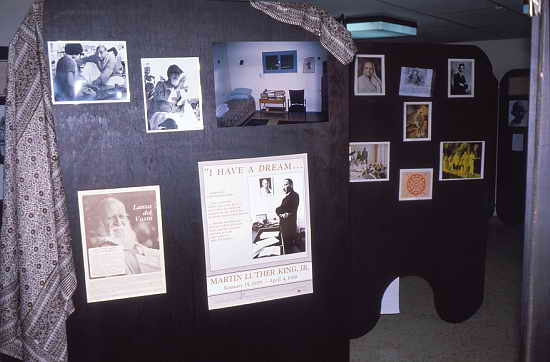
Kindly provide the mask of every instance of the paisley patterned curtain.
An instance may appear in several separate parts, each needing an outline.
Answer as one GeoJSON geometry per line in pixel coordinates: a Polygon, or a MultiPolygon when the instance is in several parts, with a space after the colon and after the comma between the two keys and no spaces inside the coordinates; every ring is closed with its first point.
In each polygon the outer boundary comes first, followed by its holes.
{"type": "Polygon", "coordinates": [[[71,297],[76,287],[76,283],[64,193],[57,149],[52,108],[47,56],[42,36],[42,21],[44,0],[35,0],[30,11],[16,33],[10,45],[8,63],[8,84],[6,122],[6,147],[4,187],[5,191],[4,209],[0,242],[0,353],[26,361],[67,361],[66,320],[74,309],[71,297]]]}
{"type": "Polygon", "coordinates": [[[321,44],[334,56],[342,63],[346,65],[352,62],[357,49],[351,37],[351,33],[341,24],[332,17],[325,10],[314,5],[276,2],[258,1],[250,1],[251,6],[263,12],[277,20],[289,24],[299,26],[310,32],[320,37],[321,44]]]}

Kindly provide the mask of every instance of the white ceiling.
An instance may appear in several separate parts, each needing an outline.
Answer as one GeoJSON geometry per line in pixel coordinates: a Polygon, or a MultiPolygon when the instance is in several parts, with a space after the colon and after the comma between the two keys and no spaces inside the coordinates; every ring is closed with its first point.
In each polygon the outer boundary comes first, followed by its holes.
{"type": "Polygon", "coordinates": [[[504,39],[530,37],[530,18],[521,13],[523,0],[336,0],[309,0],[322,7],[334,16],[342,15],[349,16],[386,16],[416,22],[418,26],[418,40],[434,42],[447,42],[504,39]]]}
{"type": "MultiPolygon", "coordinates": [[[[530,37],[530,21],[528,17],[521,14],[522,0],[309,0],[310,3],[316,4],[324,8],[333,16],[338,16],[342,14],[346,16],[388,16],[400,19],[413,21],[418,24],[418,35],[417,40],[436,42],[471,41],[530,37]]],[[[28,10],[32,0],[0,0],[0,46],[8,44],[18,25],[28,10]]],[[[309,2],[304,0],[293,0],[300,2],[309,2]]]]}

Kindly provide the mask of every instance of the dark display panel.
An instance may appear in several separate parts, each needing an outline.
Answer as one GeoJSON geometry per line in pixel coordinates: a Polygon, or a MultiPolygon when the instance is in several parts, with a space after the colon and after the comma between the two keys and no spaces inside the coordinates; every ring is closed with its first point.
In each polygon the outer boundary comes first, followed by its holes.
{"type": "Polygon", "coordinates": [[[330,56],[327,72],[329,122],[275,127],[218,128],[216,123],[212,44],[216,42],[241,41],[318,41],[314,36],[296,27],[279,23],[244,3],[237,2],[157,0],[153,1],[51,0],[46,3],[45,40],[125,40],[128,48],[128,75],[132,98],[130,103],[110,104],[60,105],[55,107],[56,127],[67,196],[79,286],[75,297],[76,311],[68,321],[69,357],[76,361],[305,361],[317,360],[348,361],[346,329],[350,282],[347,179],[348,101],[349,84],[347,68],[330,56]],[[206,293],[205,268],[198,170],[197,161],[272,156],[307,152],[309,166],[313,272],[314,294],[208,312],[206,293]],[[76,191],[159,184],[162,206],[167,294],[87,304],[84,286],[76,191]],[[140,58],[200,57],[204,131],[146,134],[140,58]]]}
{"type": "MultiPolygon", "coordinates": [[[[373,328],[379,317],[380,305],[384,289],[397,277],[416,275],[426,279],[433,289],[435,306],[442,319],[451,322],[459,322],[469,318],[482,303],[487,223],[494,204],[494,177],[497,106],[497,84],[488,59],[477,47],[427,44],[398,44],[358,41],[359,54],[385,55],[385,96],[350,96],[350,142],[391,141],[389,182],[363,182],[350,184],[350,210],[353,268],[356,288],[352,304],[353,325],[351,335],[359,336],[373,328]],[[485,141],[484,179],[479,180],[438,181],[440,141],[485,141]],[[431,141],[403,142],[403,102],[432,102],[431,141]],[[430,200],[398,201],[399,169],[434,168],[433,195],[430,200]],[[448,98],[448,62],[450,58],[475,59],[475,98],[448,98]],[[415,67],[433,70],[432,97],[399,96],[401,67],[415,67]]],[[[350,68],[350,80],[355,76],[350,68]]],[[[353,83],[348,90],[353,94],[353,83]]]]}

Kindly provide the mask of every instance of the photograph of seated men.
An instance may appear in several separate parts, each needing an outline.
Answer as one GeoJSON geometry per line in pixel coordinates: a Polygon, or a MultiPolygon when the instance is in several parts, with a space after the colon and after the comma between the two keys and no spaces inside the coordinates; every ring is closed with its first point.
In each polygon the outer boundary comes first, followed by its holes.
{"type": "Polygon", "coordinates": [[[49,42],[49,54],[54,104],[65,103],[123,102],[129,102],[128,82],[126,68],[126,47],[125,42],[76,42],[72,43],[62,42],[49,42]]]}
{"type": "Polygon", "coordinates": [[[88,249],[118,246],[122,247],[124,257],[125,273],[127,275],[156,272],[161,271],[158,233],[152,221],[136,222],[130,222],[136,219],[135,215],[130,216],[126,204],[118,198],[113,196],[107,196],[99,201],[89,212],[89,218],[86,227],[88,236],[86,242],[88,249]]]}
{"type": "Polygon", "coordinates": [[[146,126],[148,132],[198,130],[203,128],[200,103],[201,97],[199,67],[198,58],[190,57],[186,58],[142,58],[142,67],[143,85],[146,113],[146,126]]]}

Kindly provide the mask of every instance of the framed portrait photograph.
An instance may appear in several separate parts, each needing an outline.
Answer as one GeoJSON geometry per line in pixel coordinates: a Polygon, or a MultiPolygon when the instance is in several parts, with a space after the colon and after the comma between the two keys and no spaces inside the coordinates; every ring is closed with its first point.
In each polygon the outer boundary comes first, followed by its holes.
{"type": "Polygon", "coordinates": [[[527,127],[528,125],[529,102],[528,99],[514,99],[508,101],[508,127],[527,127]]]}
{"type": "Polygon", "coordinates": [[[431,141],[432,110],[432,102],[404,102],[403,113],[403,141],[431,141]]]}
{"type": "Polygon", "coordinates": [[[147,133],[151,133],[198,130],[203,130],[202,101],[202,96],[200,76],[200,63],[198,57],[183,57],[179,58],[141,58],[142,80],[146,126],[147,133]]]}
{"type": "Polygon", "coordinates": [[[426,97],[431,97],[433,73],[432,69],[409,67],[401,67],[399,95],[403,96],[426,97]]]}
{"type": "Polygon", "coordinates": [[[315,73],[315,57],[305,57],[303,61],[303,73],[315,73]]]}
{"type": "Polygon", "coordinates": [[[445,141],[440,143],[440,164],[439,181],[465,180],[478,180],[484,178],[484,163],[485,141],[445,141]]]}
{"type": "Polygon", "coordinates": [[[366,182],[389,181],[390,161],[390,142],[354,142],[349,144],[349,170],[350,174],[349,179],[350,182],[366,182]]]}
{"type": "Polygon", "coordinates": [[[355,61],[354,92],[355,96],[381,96],[385,95],[385,55],[361,54],[357,54],[355,61]]]}
{"type": "Polygon", "coordinates": [[[130,102],[130,94],[127,49],[125,41],[54,41],[48,43],[48,52],[52,92],[52,100],[54,104],[116,103],[121,102],[130,102]]]}
{"type": "Polygon", "coordinates": [[[399,196],[399,201],[422,200],[427,200],[432,199],[433,187],[433,169],[429,168],[424,169],[400,169],[399,196]]]}
{"type": "Polygon", "coordinates": [[[458,59],[452,58],[448,60],[448,97],[453,98],[470,98],[475,96],[475,59],[458,59]]]}
{"type": "Polygon", "coordinates": [[[162,223],[159,185],[127,188],[78,191],[78,198],[87,299],[87,303],[166,293],[162,223]]]}

